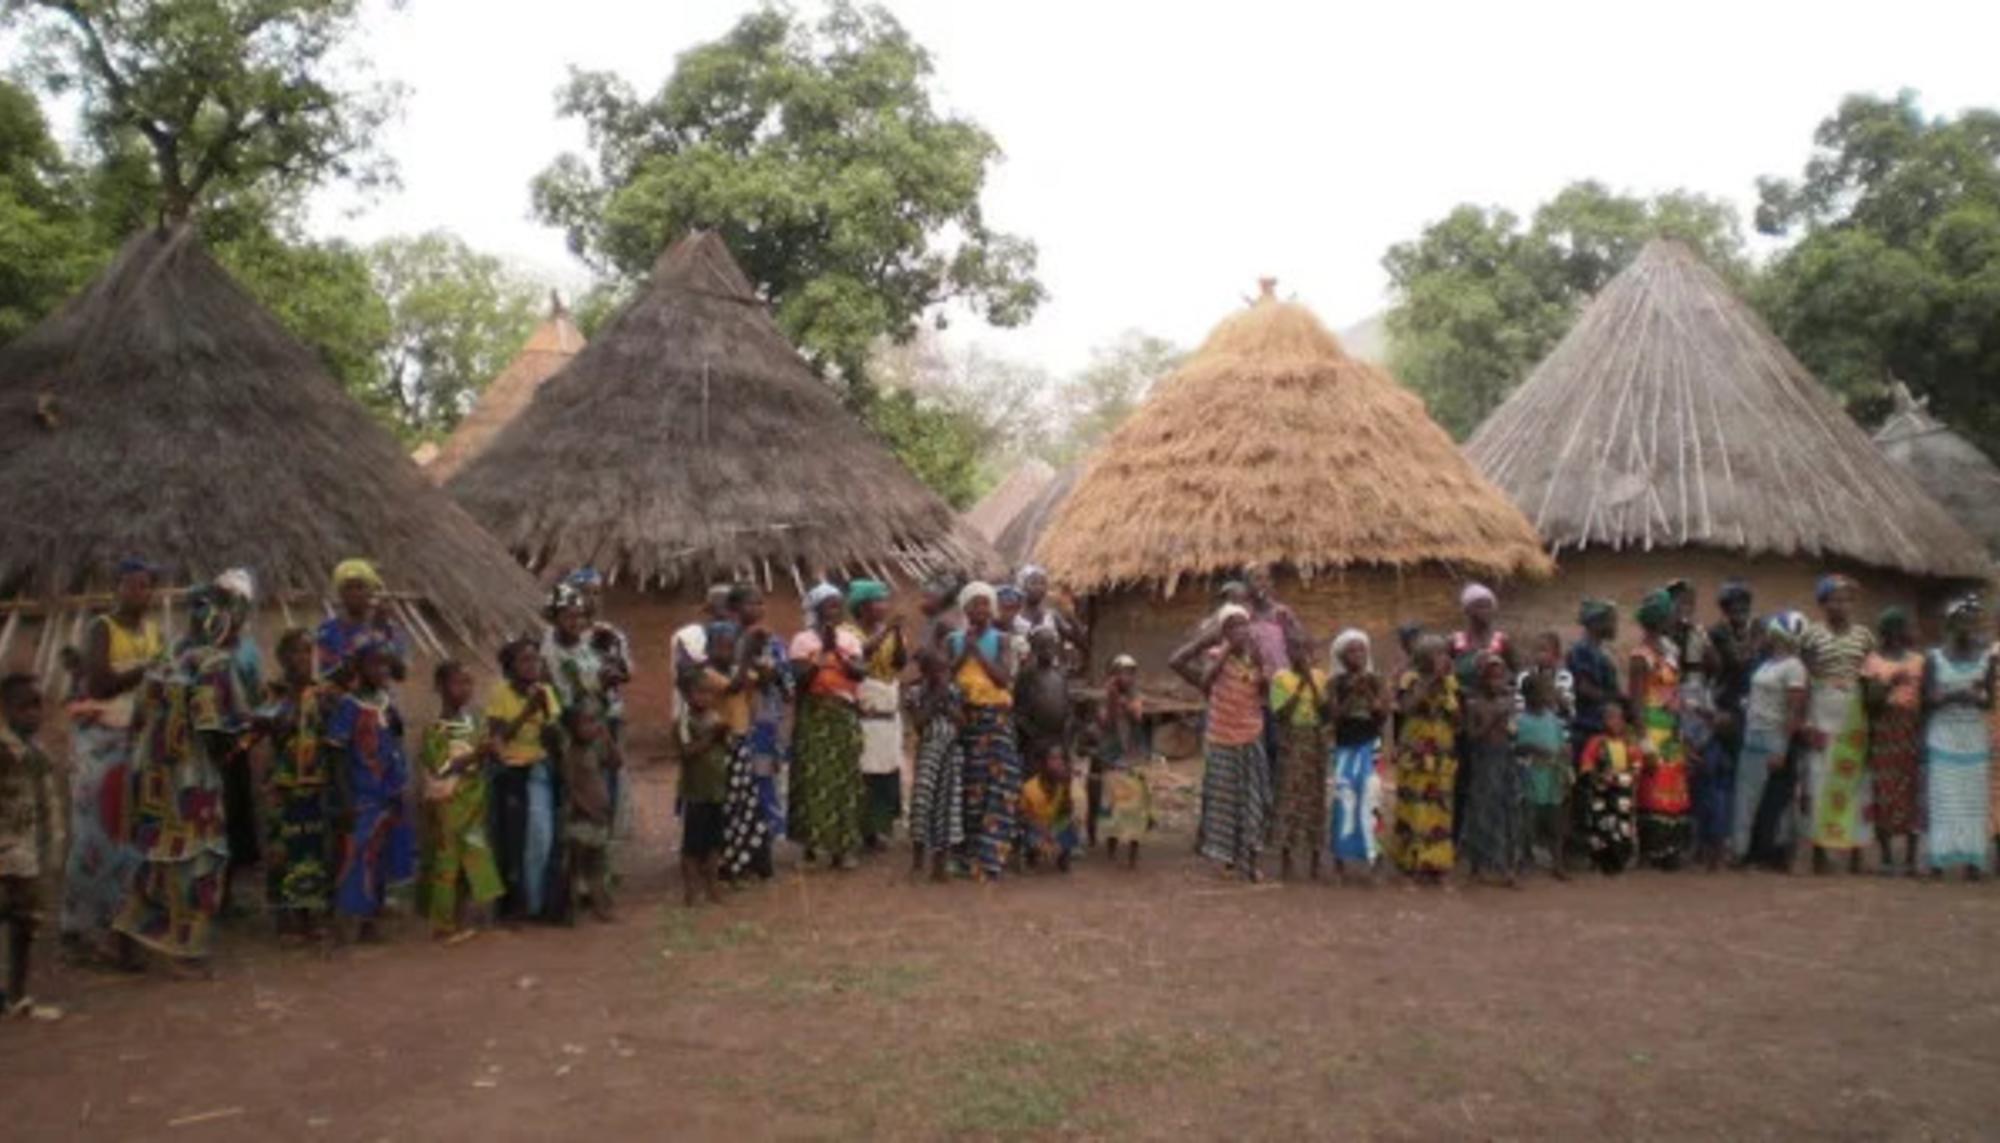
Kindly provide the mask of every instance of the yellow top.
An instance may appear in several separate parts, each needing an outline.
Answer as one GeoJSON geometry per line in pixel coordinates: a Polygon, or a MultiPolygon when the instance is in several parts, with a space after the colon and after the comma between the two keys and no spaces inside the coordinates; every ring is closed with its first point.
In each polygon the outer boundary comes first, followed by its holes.
{"type": "MultiPolygon", "coordinates": [[[[107,614],[98,619],[108,632],[108,662],[113,673],[124,673],[144,666],[160,658],[165,650],[164,639],[156,623],[151,618],[142,618],[138,631],[130,630],[107,614]]],[[[131,725],[136,707],[137,688],[101,703],[97,719],[100,724],[111,727],[126,727],[131,725]]]]}
{"type": "Polygon", "coordinates": [[[562,706],[553,688],[548,683],[537,683],[534,688],[546,694],[544,710],[531,718],[525,718],[531,697],[522,695],[511,683],[503,681],[494,689],[485,707],[485,714],[489,722],[505,722],[513,728],[501,746],[501,761],[508,766],[528,766],[543,760],[547,754],[542,739],[544,730],[561,716],[562,706]]]}

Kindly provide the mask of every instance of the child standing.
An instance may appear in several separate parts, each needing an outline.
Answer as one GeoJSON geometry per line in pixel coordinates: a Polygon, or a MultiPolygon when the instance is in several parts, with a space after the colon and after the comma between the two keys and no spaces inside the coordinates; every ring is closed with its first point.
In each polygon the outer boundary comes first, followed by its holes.
{"type": "Polygon", "coordinates": [[[680,729],[681,764],[679,799],[683,807],[683,835],[680,864],[686,905],[693,908],[700,892],[712,904],[721,904],[717,878],[719,862],[725,839],[725,806],[731,750],[729,728],[717,707],[726,684],[718,672],[695,666],[687,671],[682,687],[688,698],[688,715],[680,729]]]}
{"type": "Polygon", "coordinates": [[[1031,769],[1036,769],[1053,753],[1067,758],[1072,738],[1072,709],[1066,673],[1062,666],[1060,637],[1052,627],[1038,627],[1028,636],[1029,656],[1015,680],[1014,707],[1021,757],[1031,769]]]}
{"type": "Polygon", "coordinates": [[[918,655],[921,682],[913,704],[919,735],[910,814],[913,876],[922,872],[928,859],[932,880],[943,881],[947,878],[947,859],[962,848],[965,840],[963,802],[964,760],[959,741],[961,696],[950,678],[945,648],[927,643],[918,655]]]}
{"type": "Polygon", "coordinates": [[[1551,869],[1556,880],[1567,880],[1566,854],[1571,812],[1569,802],[1574,779],[1567,740],[1568,731],[1557,709],[1555,682],[1548,674],[1532,672],[1524,675],[1524,708],[1516,719],[1513,747],[1515,757],[1524,770],[1526,800],[1529,821],[1524,856],[1531,859],[1534,843],[1544,844],[1551,856],[1551,869]]]}
{"type": "Polygon", "coordinates": [[[1477,690],[1466,704],[1467,760],[1470,770],[1467,781],[1466,820],[1462,833],[1474,880],[1496,878],[1504,887],[1514,887],[1522,833],[1520,768],[1514,758],[1514,699],[1508,665],[1497,653],[1480,652],[1476,668],[1477,690]]]}
{"type": "Polygon", "coordinates": [[[1120,841],[1127,843],[1127,867],[1136,867],[1141,837],[1150,831],[1153,814],[1149,785],[1137,766],[1144,760],[1143,701],[1138,692],[1136,659],[1123,653],[1114,658],[1099,719],[1098,747],[1093,775],[1087,784],[1087,809],[1091,816],[1091,843],[1094,847],[1100,832],[1105,838],[1108,857],[1115,860],[1120,841]]]}
{"type": "Polygon", "coordinates": [[[558,889],[557,784],[554,755],[562,704],[553,689],[541,679],[543,660],[534,641],[516,638],[502,648],[498,661],[505,677],[495,688],[485,706],[488,739],[500,762],[492,777],[492,796],[497,800],[498,858],[504,888],[503,913],[512,920],[544,917],[558,889]]]}
{"type": "Polygon", "coordinates": [[[618,745],[608,732],[597,699],[584,697],[566,711],[562,775],[566,810],[565,833],[571,889],[571,911],[579,900],[586,903],[595,919],[608,922],[614,918],[608,886],[608,848],[611,840],[612,808],[607,775],[618,770],[618,745]]]}
{"type": "Polygon", "coordinates": [[[337,759],[336,780],[341,786],[345,824],[335,901],[336,911],[355,922],[357,939],[372,940],[390,887],[409,883],[414,875],[413,838],[402,806],[408,775],[402,718],[387,688],[397,661],[388,643],[368,638],[355,643],[350,653],[352,686],[335,707],[325,732],[337,759]]]}
{"type": "Polygon", "coordinates": [[[1623,705],[1613,701],[1602,708],[1602,729],[1586,741],[1578,761],[1579,779],[1584,785],[1589,827],[1588,839],[1593,859],[1600,871],[1609,876],[1622,872],[1632,860],[1636,839],[1634,784],[1641,747],[1627,726],[1623,705]]]}
{"type": "Polygon", "coordinates": [[[902,777],[904,765],[904,740],[900,680],[909,660],[901,619],[889,617],[890,595],[887,585],[874,579],[857,579],[848,586],[848,607],[863,636],[862,656],[867,676],[859,682],[857,697],[863,743],[860,764],[863,785],[862,844],[867,852],[880,852],[902,814],[902,777]]]}
{"type": "Polygon", "coordinates": [[[1061,748],[1052,746],[1041,759],[1035,773],[1022,785],[1021,806],[1026,861],[1031,868],[1043,860],[1052,860],[1059,871],[1068,873],[1072,854],[1077,842],[1071,777],[1066,757],[1061,748]]]}
{"type": "Polygon", "coordinates": [[[472,935],[490,920],[489,907],[505,892],[488,835],[489,785],[485,767],[486,750],[476,714],[471,708],[473,676],[461,663],[446,661],[435,668],[434,683],[440,702],[440,717],[426,729],[421,754],[424,778],[425,845],[430,927],[435,938],[455,940],[472,935]],[[471,927],[460,928],[461,889],[470,908],[471,927]]]}
{"type": "Polygon", "coordinates": [[[50,762],[35,740],[43,721],[43,700],[33,676],[16,673],[0,679],[0,714],[5,718],[0,730],[0,926],[7,930],[8,971],[5,992],[0,994],[0,1015],[52,1020],[61,1018],[61,1010],[36,1004],[27,992],[31,945],[41,918],[40,880],[44,871],[52,868],[63,845],[57,831],[57,802],[50,762]]]}
{"type": "Polygon", "coordinates": [[[276,647],[282,678],[273,702],[258,718],[273,739],[268,777],[267,897],[281,941],[306,941],[318,936],[329,908],[334,868],[331,843],[332,781],[325,750],[324,729],[329,706],[339,692],[316,678],[312,634],[301,627],[284,632],[276,647]]]}

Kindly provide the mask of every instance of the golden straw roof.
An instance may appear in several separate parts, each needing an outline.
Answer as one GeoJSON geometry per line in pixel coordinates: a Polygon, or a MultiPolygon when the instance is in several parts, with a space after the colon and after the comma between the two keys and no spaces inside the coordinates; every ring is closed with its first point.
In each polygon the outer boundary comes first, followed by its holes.
{"type": "Polygon", "coordinates": [[[538,389],[586,346],[585,338],[558,297],[551,295],[551,312],[531,334],[515,357],[488,385],[475,404],[429,460],[420,460],[432,482],[443,484],[493,441],[502,429],[525,409],[538,389]]]}
{"type": "Polygon", "coordinates": [[[1541,574],[1550,568],[1537,536],[1519,511],[1475,471],[1415,397],[1378,367],[1353,359],[1306,307],[1277,300],[1267,280],[1260,300],[1220,324],[1196,353],[1162,383],[1096,453],[1039,544],[1038,554],[1055,578],[1082,593],[1152,582],[1171,594],[1181,578],[1225,572],[1256,561],[1289,565],[1303,574],[1348,567],[1443,564],[1486,576],[1541,574]]]}
{"type": "Polygon", "coordinates": [[[1938,576],[1982,576],[1988,567],[1983,548],[1905,473],[1886,460],[1835,400],[1721,278],[1682,243],[1654,241],[1588,305],[1568,335],[1478,430],[1466,453],[1521,506],[1556,551],[1586,547],[1647,550],[1695,545],[1756,555],[1847,558],[1875,566],[1938,576]]]}

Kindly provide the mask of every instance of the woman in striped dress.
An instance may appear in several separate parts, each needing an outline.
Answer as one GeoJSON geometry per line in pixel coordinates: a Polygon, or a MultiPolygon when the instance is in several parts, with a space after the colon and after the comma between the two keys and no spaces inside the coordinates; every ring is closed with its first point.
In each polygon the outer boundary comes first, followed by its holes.
{"type": "Polygon", "coordinates": [[[1269,684],[1251,636],[1249,611],[1230,603],[1219,610],[1213,630],[1176,651],[1168,665],[1207,697],[1200,835],[1202,855],[1254,883],[1262,879],[1259,860],[1265,837],[1272,792],[1270,768],[1264,750],[1264,706],[1269,684]]]}
{"type": "Polygon", "coordinates": [[[1831,854],[1845,853],[1852,871],[1860,871],[1865,836],[1863,828],[1867,798],[1868,721],[1860,683],[1863,664],[1877,645],[1873,630],[1851,618],[1858,586],[1845,575],[1833,574],[1822,578],[1815,590],[1824,621],[1809,628],[1800,650],[1811,677],[1809,720],[1811,749],[1805,771],[1810,810],[1808,821],[1815,873],[1825,873],[1831,870],[1831,854]]]}
{"type": "Polygon", "coordinates": [[[1990,832],[1989,813],[1990,746],[1985,713],[1994,706],[1993,652],[1977,640],[1984,609],[1976,597],[1967,597],[1950,604],[1946,613],[1947,641],[1927,656],[1923,695],[1926,713],[1926,788],[1928,817],[1927,848],[1933,876],[1940,877],[1950,868],[1963,867],[1968,880],[1977,879],[1985,869],[1990,832]]]}

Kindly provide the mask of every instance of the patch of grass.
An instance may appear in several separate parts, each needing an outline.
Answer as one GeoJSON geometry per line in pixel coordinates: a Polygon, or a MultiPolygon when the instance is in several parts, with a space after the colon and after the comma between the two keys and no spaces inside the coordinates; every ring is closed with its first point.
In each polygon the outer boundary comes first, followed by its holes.
{"type": "Polygon", "coordinates": [[[1004,1138],[1040,1135],[1062,1128],[1100,1133],[1117,1130],[1120,1117],[1108,1108],[1083,1106],[1087,1098],[1125,1081],[1151,1082],[1192,1071],[1219,1071],[1237,1055],[1236,1041],[1216,1038],[1169,1038],[1127,1031],[1108,1037],[1020,1038],[970,1045],[938,1057],[935,1069],[939,1079],[940,1104],[934,1110],[937,1123],[952,1132],[1004,1138]]]}
{"type": "Polygon", "coordinates": [[[766,944],[770,935],[760,924],[748,921],[731,921],[720,925],[703,927],[688,910],[667,909],[662,926],[663,954],[673,955],[694,954],[766,944]]]}

